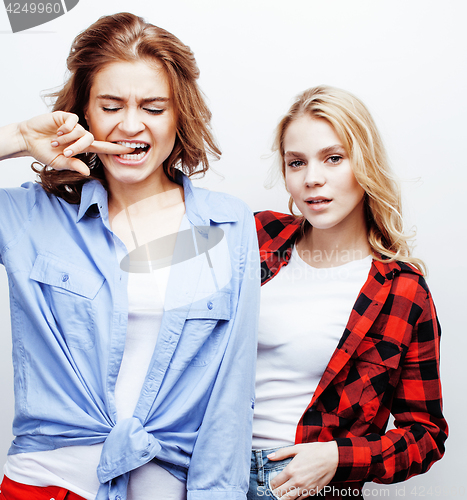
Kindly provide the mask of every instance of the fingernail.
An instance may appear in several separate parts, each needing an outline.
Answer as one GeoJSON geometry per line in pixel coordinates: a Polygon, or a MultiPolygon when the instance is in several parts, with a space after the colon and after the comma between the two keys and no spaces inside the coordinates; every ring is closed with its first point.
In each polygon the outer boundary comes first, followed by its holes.
{"type": "Polygon", "coordinates": [[[72,150],[68,149],[63,152],[64,156],[68,157],[72,156],[73,152],[72,150]]]}
{"type": "Polygon", "coordinates": [[[64,134],[64,132],[62,131],[58,131],[57,134],[57,136],[60,136],[64,134]]]}
{"type": "Polygon", "coordinates": [[[60,144],[56,141],[52,141],[54,142],[51,142],[52,147],[56,147],[60,144]]]}
{"type": "Polygon", "coordinates": [[[271,458],[275,457],[276,453],[274,452],[269,454],[268,453],[267,458],[271,458]]]}

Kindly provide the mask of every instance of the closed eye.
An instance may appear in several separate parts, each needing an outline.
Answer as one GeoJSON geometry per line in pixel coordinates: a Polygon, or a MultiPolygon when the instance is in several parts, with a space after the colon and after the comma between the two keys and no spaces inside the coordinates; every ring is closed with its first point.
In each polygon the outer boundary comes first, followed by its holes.
{"type": "Polygon", "coordinates": [[[145,111],[151,114],[156,115],[162,114],[165,110],[166,109],[150,108],[143,108],[145,111]]]}
{"type": "Polygon", "coordinates": [[[119,110],[123,108],[117,107],[102,107],[103,111],[108,112],[110,113],[119,111],[119,110]]]}

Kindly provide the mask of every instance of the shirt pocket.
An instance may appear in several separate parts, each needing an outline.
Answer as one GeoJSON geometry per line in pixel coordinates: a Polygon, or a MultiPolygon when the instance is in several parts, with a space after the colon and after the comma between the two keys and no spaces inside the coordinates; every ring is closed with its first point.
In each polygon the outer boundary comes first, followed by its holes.
{"type": "Polygon", "coordinates": [[[208,295],[199,300],[194,300],[188,312],[186,319],[178,344],[169,367],[176,370],[185,370],[188,366],[195,367],[202,367],[206,366],[211,362],[218,350],[222,333],[225,329],[220,327],[219,322],[229,321],[231,318],[231,292],[227,291],[221,291],[214,294],[208,295]]]}
{"type": "Polygon", "coordinates": [[[53,325],[58,330],[69,347],[84,350],[89,350],[93,348],[95,343],[95,332],[94,315],[95,307],[94,300],[105,280],[103,276],[97,272],[82,268],[51,255],[38,255],[29,278],[39,283],[44,295],[45,300],[49,306],[53,325]]]}
{"type": "Polygon", "coordinates": [[[346,365],[336,376],[331,384],[318,399],[316,409],[322,412],[332,414],[344,419],[370,421],[374,418],[383,402],[387,404],[392,395],[393,388],[396,384],[401,355],[401,350],[399,346],[390,342],[383,340],[365,338],[361,341],[356,350],[346,365]]]}
{"type": "Polygon", "coordinates": [[[383,402],[389,406],[392,395],[401,359],[401,348],[396,344],[385,340],[369,339],[363,339],[354,354],[353,365],[354,374],[358,373],[360,377],[361,393],[358,400],[353,400],[353,403],[358,403],[358,407],[357,413],[360,419],[368,422],[374,418],[383,402]]]}

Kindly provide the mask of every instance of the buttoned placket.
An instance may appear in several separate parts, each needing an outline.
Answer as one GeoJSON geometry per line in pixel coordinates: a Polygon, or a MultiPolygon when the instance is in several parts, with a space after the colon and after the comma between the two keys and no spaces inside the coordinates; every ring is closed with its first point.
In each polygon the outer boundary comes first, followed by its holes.
{"type": "MultiPolygon", "coordinates": [[[[112,323],[110,333],[110,351],[109,360],[106,377],[107,383],[107,400],[109,404],[109,412],[114,424],[117,422],[117,412],[115,400],[115,387],[123,356],[128,323],[128,296],[127,292],[128,278],[128,274],[120,268],[117,257],[117,249],[115,248],[114,256],[115,260],[112,287],[115,293],[115,299],[113,304],[112,323]]],[[[128,253],[124,243],[113,232],[109,224],[108,206],[106,200],[100,199],[98,205],[101,222],[109,233],[114,245],[124,254],[128,253]]]]}

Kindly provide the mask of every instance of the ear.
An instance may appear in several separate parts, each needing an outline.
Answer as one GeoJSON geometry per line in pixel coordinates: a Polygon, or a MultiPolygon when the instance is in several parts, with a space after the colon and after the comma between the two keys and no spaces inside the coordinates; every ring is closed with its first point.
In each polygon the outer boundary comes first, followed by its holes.
{"type": "Polygon", "coordinates": [[[293,210],[294,201],[292,196],[289,197],[288,206],[289,210],[292,215],[296,215],[293,210]]]}
{"type": "Polygon", "coordinates": [[[86,122],[87,124],[89,129],[88,117],[88,113],[89,103],[87,103],[85,107],[84,105],[83,114],[86,122]]]}

